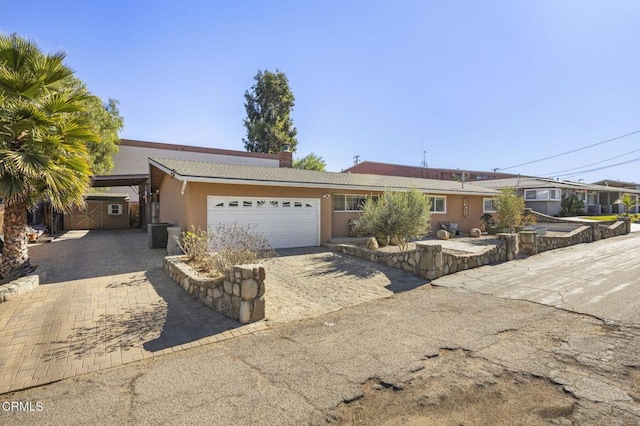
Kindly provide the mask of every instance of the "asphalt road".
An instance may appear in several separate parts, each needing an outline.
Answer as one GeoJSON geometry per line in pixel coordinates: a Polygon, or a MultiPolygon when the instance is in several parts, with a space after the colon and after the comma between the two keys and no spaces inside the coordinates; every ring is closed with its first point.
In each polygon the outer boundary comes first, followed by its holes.
{"type": "Polygon", "coordinates": [[[583,313],[629,325],[640,325],[640,312],[638,298],[640,294],[640,233],[632,233],[628,235],[586,244],[582,244],[546,252],[527,258],[501,264],[474,269],[443,277],[433,281],[433,285],[480,293],[507,299],[526,300],[576,312],[583,313]]]}
{"type": "MultiPolygon", "coordinates": [[[[481,279],[507,290],[512,286],[527,288],[533,283],[548,297],[559,290],[575,304],[583,304],[595,313],[597,307],[624,323],[631,316],[632,305],[640,303],[635,295],[637,271],[634,261],[639,237],[628,236],[550,253],[496,267],[483,268],[447,278],[452,288],[426,286],[303,321],[279,325],[267,331],[183,351],[2,396],[1,402],[32,403],[33,411],[0,410],[0,425],[132,424],[220,424],[293,425],[341,422],[335,407],[348,407],[352,400],[366,401],[371,380],[399,391],[428,378],[419,376],[448,351],[459,353],[463,363],[481,359],[488,369],[471,373],[473,393],[488,388],[505,377],[525,377],[543,381],[570,395],[575,402],[567,412],[546,412],[546,424],[556,417],[560,424],[640,424],[640,330],[537,303],[494,297],[461,288],[481,279]]],[[[447,375],[453,393],[470,379],[469,370],[461,365],[447,375]]],[[[569,306],[566,299],[560,306],[569,306]]]]}

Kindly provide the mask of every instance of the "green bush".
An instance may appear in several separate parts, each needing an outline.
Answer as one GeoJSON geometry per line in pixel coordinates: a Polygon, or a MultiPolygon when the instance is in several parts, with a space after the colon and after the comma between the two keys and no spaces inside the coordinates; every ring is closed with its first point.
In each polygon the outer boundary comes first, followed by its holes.
{"type": "Polygon", "coordinates": [[[207,260],[211,254],[211,250],[208,241],[208,236],[207,232],[200,229],[199,226],[196,230],[192,225],[191,231],[186,231],[181,233],[181,237],[178,241],[178,244],[187,257],[192,266],[199,269],[205,268],[207,265],[207,260]]]}
{"type": "Polygon", "coordinates": [[[575,193],[565,193],[562,197],[561,204],[561,208],[559,216],[563,217],[578,216],[584,214],[584,201],[575,193]]]}
{"type": "Polygon", "coordinates": [[[406,192],[395,192],[385,191],[379,198],[368,197],[363,204],[363,212],[358,223],[358,232],[379,237],[396,237],[401,250],[407,250],[409,240],[429,233],[431,229],[430,222],[430,203],[428,198],[421,192],[413,188],[406,192]]]}
{"type": "Polygon", "coordinates": [[[521,224],[525,204],[524,199],[516,194],[516,190],[513,188],[503,188],[494,200],[494,204],[498,216],[497,219],[497,227],[507,229],[511,232],[514,232],[515,228],[521,224]]]}
{"type": "Polygon", "coordinates": [[[636,198],[630,194],[625,192],[622,196],[621,201],[624,207],[626,216],[629,216],[630,211],[635,207],[636,203],[636,198]]]}

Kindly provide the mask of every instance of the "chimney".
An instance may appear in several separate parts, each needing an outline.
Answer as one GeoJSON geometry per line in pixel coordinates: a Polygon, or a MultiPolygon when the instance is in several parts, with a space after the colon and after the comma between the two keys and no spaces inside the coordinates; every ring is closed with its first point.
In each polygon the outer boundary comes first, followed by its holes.
{"type": "Polygon", "coordinates": [[[292,153],[290,150],[290,145],[285,143],[282,147],[282,151],[278,153],[279,165],[280,168],[291,168],[292,166],[292,153]]]}

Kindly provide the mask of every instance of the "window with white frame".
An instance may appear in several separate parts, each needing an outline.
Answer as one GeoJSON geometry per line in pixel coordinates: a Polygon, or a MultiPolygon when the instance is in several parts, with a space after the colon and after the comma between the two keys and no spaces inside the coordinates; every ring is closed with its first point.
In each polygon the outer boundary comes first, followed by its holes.
{"type": "Polygon", "coordinates": [[[109,204],[108,207],[108,214],[111,215],[121,215],[122,213],[122,205],[120,204],[109,204]]]}
{"type": "Polygon", "coordinates": [[[525,200],[528,201],[561,201],[561,190],[552,188],[542,188],[540,189],[525,189],[525,200]]]}
{"type": "Polygon", "coordinates": [[[483,201],[483,213],[494,213],[497,211],[495,205],[495,199],[493,198],[484,198],[483,201]]]}
{"type": "Polygon", "coordinates": [[[337,212],[354,211],[360,211],[363,209],[363,205],[367,197],[368,196],[362,195],[355,195],[335,194],[333,198],[334,201],[333,206],[333,210],[337,212]]]}
{"type": "Polygon", "coordinates": [[[442,196],[430,196],[429,199],[431,207],[430,212],[433,213],[446,213],[446,197],[442,196]]]}
{"type": "Polygon", "coordinates": [[[585,202],[589,205],[593,205],[598,204],[598,193],[596,192],[588,192],[587,195],[587,202],[585,202]]]}

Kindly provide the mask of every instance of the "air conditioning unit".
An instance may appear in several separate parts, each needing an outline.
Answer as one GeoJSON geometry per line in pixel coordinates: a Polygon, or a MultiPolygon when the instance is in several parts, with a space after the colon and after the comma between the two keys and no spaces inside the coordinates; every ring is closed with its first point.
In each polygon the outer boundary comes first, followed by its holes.
{"type": "Polygon", "coordinates": [[[109,204],[108,207],[108,214],[111,215],[122,215],[122,205],[120,204],[109,204]]]}

